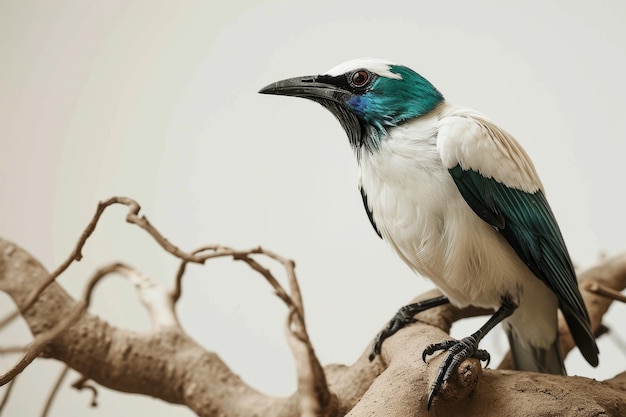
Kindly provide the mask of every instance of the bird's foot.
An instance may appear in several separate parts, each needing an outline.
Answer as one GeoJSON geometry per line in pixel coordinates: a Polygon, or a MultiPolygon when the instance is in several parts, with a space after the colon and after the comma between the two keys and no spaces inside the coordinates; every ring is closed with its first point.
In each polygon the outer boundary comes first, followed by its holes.
{"type": "Polygon", "coordinates": [[[387,325],[376,337],[372,350],[368,358],[371,363],[377,355],[380,354],[382,345],[385,340],[409,324],[416,322],[416,321],[413,317],[415,314],[414,309],[411,308],[411,304],[400,308],[387,325]]]}
{"type": "Polygon", "coordinates": [[[373,361],[376,356],[381,352],[382,343],[389,337],[409,324],[416,322],[417,321],[413,318],[416,314],[437,306],[449,303],[448,297],[442,296],[436,297],[424,300],[401,307],[382,331],[377,336],[368,360],[373,361]]]}
{"type": "Polygon", "coordinates": [[[447,382],[452,374],[464,360],[473,357],[481,361],[486,361],[486,366],[488,366],[490,359],[490,355],[486,350],[478,349],[478,344],[479,340],[476,334],[459,340],[449,340],[429,345],[422,354],[423,361],[426,362],[426,358],[438,351],[447,351],[446,355],[439,367],[436,378],[433,383],[429,394],[427,406],[429,410],[434,399],[439,393],[444,383],[447,382]]]}

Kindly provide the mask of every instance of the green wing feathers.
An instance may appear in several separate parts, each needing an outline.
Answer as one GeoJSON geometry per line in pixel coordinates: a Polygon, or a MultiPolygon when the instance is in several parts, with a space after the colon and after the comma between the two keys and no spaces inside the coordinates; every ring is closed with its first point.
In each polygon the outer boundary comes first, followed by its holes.
{"type": "Polygon", "coordinates": [[[588,362],[595,367],[598,363],[598,350],[590,326],[589,317],[579,290],[573,266],[556,220],[541,189],[534,193],[528,193],[518,189],[508,187],[491,178],[485,178],[479,172],[472,170],[464,170],[458,165],[449,170],[460,192],[468,204],[479,217],[494,227],[508,242],[532,272],[548,286],[558,296],[559,306],[565,317],[575,342],[588,362]]]}

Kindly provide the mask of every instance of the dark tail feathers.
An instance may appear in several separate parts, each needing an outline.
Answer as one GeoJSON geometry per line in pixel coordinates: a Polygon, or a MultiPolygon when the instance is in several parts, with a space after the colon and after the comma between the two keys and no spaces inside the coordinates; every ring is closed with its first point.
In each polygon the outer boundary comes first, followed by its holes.
{"type": "Polygon", "coordinates": [[[553,374],[566,375],[566,371],[560,353],[558,339],[547,349],[540,348],[531,346],[524,341],[519,339],[513,332],[507,331],[510,345],[512,358],[514,369],[522,371],[528,371],[553,374]]]}

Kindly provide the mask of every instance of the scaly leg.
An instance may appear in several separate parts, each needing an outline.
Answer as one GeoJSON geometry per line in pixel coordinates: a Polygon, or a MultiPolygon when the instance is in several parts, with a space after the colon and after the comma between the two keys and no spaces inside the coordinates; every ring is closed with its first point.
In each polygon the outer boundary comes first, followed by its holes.
{"type": "Polygon", "coordinates": [[[481,328],[470,336],[459,340],[448,340],[443,342],[432,344],[425,349],[422,355],[422,359],[426,362],[426,357],[438,351],[442,350],[447,351],[445,358],[439,367],[438,373],[431,387],[428,399],[428,409],[444,384],[461,363],[464,360],[471,357],[475,357],[480,360],[489,362],[490,356],[488,352],[484,350],[478,349],[478,345],[482,338],[500,322],[511,315],[518,306],[507,296],[503,297],[501,306],[481,328]]]}
{"type": "Polygon", "coordinates": [[[376,356],[381,352],[382,343],[388,338],[407,325],[416,321],[413,316],[420,312],[427,310],[434,307],[449,303],[449,299],[444,296],[440,296],[401,307],[382,331],[377,336],[372,351],[369,356],[369,360],[373,361],[376,356]]]}

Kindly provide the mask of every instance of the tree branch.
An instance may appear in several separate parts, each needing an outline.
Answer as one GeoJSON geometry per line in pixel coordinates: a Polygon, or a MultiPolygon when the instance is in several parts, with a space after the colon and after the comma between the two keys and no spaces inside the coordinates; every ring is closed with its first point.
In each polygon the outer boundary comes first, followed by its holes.
{"type": "MultiPolygon", "coordinates": [[[[114,327],[86,312],[74,325],[48,343],[44,351],[45,355],[63,362],[83,375],[104,386],[118,391],[148,395],[176,404],[185,404],[201,416],[214,416],[217,411],[230,416],[243,416],[266,410],[263,414],[268,415],[273,407],[295,410],[297,406],[295,399],[277,399],[273,401],[244,384],[223,362],[216,354],[204,350],[178,328],[167,328],[158,332],[140,333],[114,327]],[[236,398],[246,399],[246,404],[237,403],[236,398]]],[[[5,289],[19,307],[28,301],[28,294],[47,279],[48,275],[42,266],[21,249],[0,238],[0,277],[5,289]]],[[[54,328],[60,317],[67,317],[77,304],[55,283],[52,283],[23,315],[35,337],[54,328]]]]}
{"type": "MultiPolygon", "coordinates": [[[[26,357],[35,357],[40,353],[63,362],[94,382],[118,391],[150,395],[175,404],[184,404],[201,416],[333,416],[348,415],[354,417],[377,415],[417,416],[425,414],[428,391],[442,356],[437,356],[424,363],[419,354],[427,345],[447,338],[451,324],[460,318],[485,314],[485,309],[459,309],[446,305],[419,314],[417,323],[404,329],[385,342],[380,357],[372,363],[368,362],[369,347],[352,366],[330,365],[322,368],[316,358],[307,334],[301,296],[295,275],[293,262],[261,248],[242,251],[217,245],[204,247],[189,254],[172,245],[138,214],[139,206],[131,200],[116,198],[100,204],[97,218],[108,204],[121,203],[130,206],[127,220],[144,228],[168,251],[182,259],[174,290],[158,289],[156,298],[149,295],[154,286],[148,278],[120,264],[113,264],[98,271],[87,285],[82,303],[76,302],[61,289],[39,263],[28,254],[10,242],[0,239],[0,288],[12,297],[35,336],[36,349],[27,349],[26,357]],[[243,261],[264,276],[289,309],[286,330],[298,370],[298,392],[287,398],[268,397],[247,385],[225,365],[217,355],[202,348],[184,333],[178,325],[172,306],[180,298],[182,279],[186,264],[224,256],[243,261]],[[96,283],[110,272],[120,272],[136,283],[145,306],[161,311],[152,314],[153,332],[140,333],[117,328],[84,311],[96,283]],[[291,291],[286,292],[269,271],[254,259],[255,254],[267,256],[282,264],[286,271],[291,291]],[[31,294],[44,288],[33,303],[31,294]]],[[[457,373],[444,387],[430,415],[457,415],[460,408],[468,416],[549,414],[556,415],[599,415],[600,411],[613,415],[626,415],[626,376],[621,374],[605,383],[588,379],[498,370],[483,370],[478,362],[472,359],[461,364],[457,373]]],[[[626,254],[608,260],[581,275],[581,285],[584,289],[587,282],[620,291],[626,286],[626,254]]],[[[583,296],[588,307],[594,331],[602,330],[601,319],[613,299],[602,296],[600,291],[584,291],[583,296]]],[[[564,353],[572,349],[573,343],[565,327],[560,337],[564,353]]],[[[72,256],[77,257],[89,233],[84,233],[72,256]]]]}
{"type": "Polygon", "coordinates": [[[53,402],[66,376],[69,371],[69,366],[64,366],[55,383],[46,401],[40,417],[47,417],[51,408],[53,402]]]}

